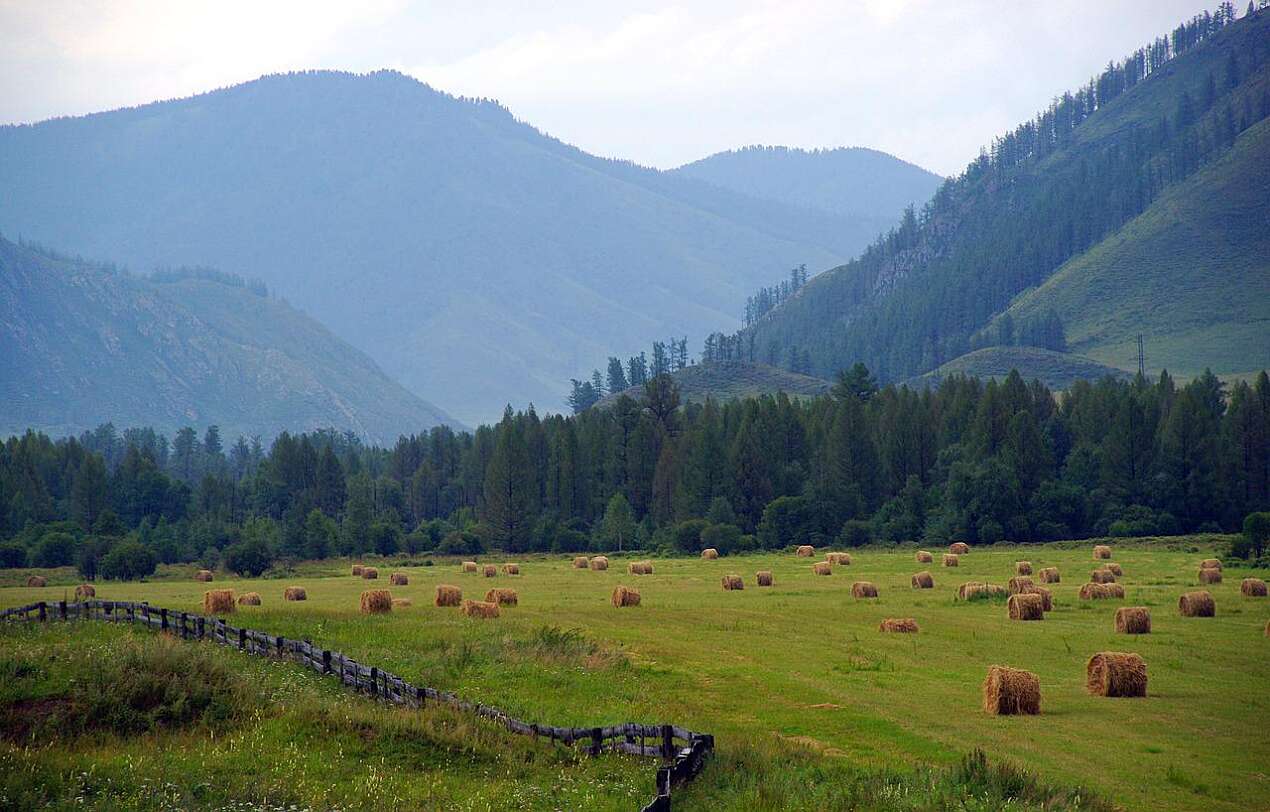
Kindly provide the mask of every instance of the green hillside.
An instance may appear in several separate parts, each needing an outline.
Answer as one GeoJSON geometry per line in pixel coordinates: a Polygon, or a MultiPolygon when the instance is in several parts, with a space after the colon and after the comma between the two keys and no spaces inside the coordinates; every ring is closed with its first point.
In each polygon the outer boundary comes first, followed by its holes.
{"type": "MultiPolygon", "coordinates": [[[[721,401],[781,392],[797,396],[812,396],[826,393],[832,386],[829,381],[789,371],[766,364],[740,361],[718,361],[689,366],[670,375],[679,387],[681,400],[685,402],[703,402],[708,397],[721,401]]],[[[602,408],[613,403],[622,394],[635,398],[641,397],[643,387],[632,387],[622,392],[606,396],[597,405],[602,408]]]]}
{"type": "Polygon", "coordinates": [[[220,425],[224,436],[259,434],[267,438],[285,430],[340,429],[380,442],[454,420],[393,382],[366,356],[299,311],[233,277],[202,272],[176,272],[153,278],[133,276],[108,267],[59,257],[0,239],[0,394],[0,437],[34,428],[56,436],[78,433],[108,421],[120,428],[146,425],[170,433],[182,426],[220,425]]]}
{"type": "Polygon", "coordinates": [[[1107,364],[1124,366],[1136,360],[1136,336],[1143,333],[1147,365],[1153,370],[1164,367],[1188,377],[1210,367],[1219,374],[1247,373],[1270,366],[1270,194],[1270,123],[1268,119],[1242,133],[1229,154],[1163,195],[1147,211],[1089,251],[1063,265],[1046,283],[1021,295],[1007,311],[1017,323],[1053,308],[1064,320],[1070,349],[1107,364]]]}
{"type": "Polygon", "coordinates": [[[1006,347],[989,347],[974,351],[944,364],[936,369],[908,381],[908,385],[916,387],[936,386],[947,377],[961,375],[986,379],[991,378],[1004,379],[1013,370],[1018,370],[1027,379],[1038,379],[1051,389],[1065,390],[1078,380],[1100,379],[1107,376],[1128,377],[1129,373],[1080,356],[1033,347],[1010,346],[1006,347]]]}

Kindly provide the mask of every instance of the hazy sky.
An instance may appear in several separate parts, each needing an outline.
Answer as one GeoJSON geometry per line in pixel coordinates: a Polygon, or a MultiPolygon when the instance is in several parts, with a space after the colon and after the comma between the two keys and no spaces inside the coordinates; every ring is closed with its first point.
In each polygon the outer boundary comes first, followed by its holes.
{"type": "Polygon", "coordinates": [[[994,134],[1008,129],[1104,66],[1205,7],[1195,0],[1065,0],[998,2],[982,0],[785,0],[781,2],[594,2],[494,3],[477,0],[447,3],[370,0],[0,0],[0,122],[27,122],[182,96],[280,71],[309,68],[364,70],[393,67],[455,94],[497,98],[525,121],[589,151],[667,168],[720,150],[753,143],[877,147],[945,174],[958,172],[994,134]]]}

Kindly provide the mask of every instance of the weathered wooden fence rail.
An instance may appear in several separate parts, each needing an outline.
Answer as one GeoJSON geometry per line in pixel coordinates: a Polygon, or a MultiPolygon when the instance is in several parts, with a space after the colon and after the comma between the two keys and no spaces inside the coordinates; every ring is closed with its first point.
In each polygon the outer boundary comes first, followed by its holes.
{"type": "Polygon", "coordinates": [[[106,622],[138,624],[186,639],[209,640],[254,655],[290,660],[321,675],[336,676],[346,687],[382,701],[419,709],[433,702],[492,720],[513,733],[548,739],[596,756],[607,750],[643,757],[662,758],[666,763],[657,772],[655,798],[643,808],[644,812],[662,812],[670,809],[671,788],[696,776],[713,748],[713,736],[667,724],[655,725],[628,723],[602,727],[558,727],[519,720],[494,706],[466,701],[451,693],[414,685],[398,676],[304,640],[292,639],[231,625],[222,618],[152,606],[147,603],[91,599],[80,602],[40,602],[0,611],[0,621],[96,620],[106,622]]]}

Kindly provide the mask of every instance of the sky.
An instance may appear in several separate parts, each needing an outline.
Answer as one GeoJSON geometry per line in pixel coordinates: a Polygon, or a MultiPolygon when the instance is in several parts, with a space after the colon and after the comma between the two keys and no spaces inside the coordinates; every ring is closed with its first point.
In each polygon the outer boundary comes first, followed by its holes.
{"type": "Polygon", "coordinates": [[[393,67],[452,94],[498,99],[523,121],[592,153],[668,168],[726,149],[757,143],[817,147],[861,146],[881,149],[945,175],[958,173],[993,137],[1028,118],[1062,91],[1078,87],[1101,68],[1205,8],[1196,0],[787,0],[772,3],[719,0],[681,4],[640,0],[495,3],[382,0],[0,0],[0,123],[24,123],[195,94],[281,71],[320,68],[366,71],[393,67]]]}

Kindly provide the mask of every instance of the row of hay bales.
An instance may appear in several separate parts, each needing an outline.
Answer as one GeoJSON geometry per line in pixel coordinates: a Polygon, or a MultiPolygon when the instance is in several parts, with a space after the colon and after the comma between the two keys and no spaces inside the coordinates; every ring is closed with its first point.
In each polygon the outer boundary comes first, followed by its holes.
{"type": "MultiPolygon", "coordinates": [[[[212,589],[204,592],[203,601],[203,608],[204,614],[219,614],[232,613],[235,609],[235,605],[248,606],[262,606],[262,597],[259,592],[253,591],[246,592],[236,597],[233,589],[212,589]]],[[[307,601],[307,592],[303,587],[289,586],[284,589],[283,595],[284,601],[307,601]]]]}
{"type": "MultiPolygon", "coordinates": [[[[1086,690],[1090,695],[1105,697],[1143,697],[1147,695],[1148,679],[1146,662],[1139,654],[1133,653],[1104,651],[1093,654],[1086,664],[1086,690]]],[[[1039,677],[1035,673],[1004,666],[994,665],[989,667],[982,689],[983,707],[986,712],[993,715],[1039,714],[1041,710],[1041,690],[1039,677]]]]}
{"type": "Polygon", "coordinates": [[[575,569],[598,571],[606,571],[609,567],[609,561],[606,556],[600,555],[589,558],[585,556],[578,556],[573,559],[572,567],[575,569]]]}
{"type": "MultiPolygon", "coordinates": [[[[480,574],[484,577],[496,577],[499,572],[499,566],[492,564],[479,564],[474,561],[463,561],[460,566],[461,572],[465,574],[480,574]]],[[[510,576],[519,576],[521,571],[518,563],[504,563],[501,567],[503,574],[510,576]]]]}

